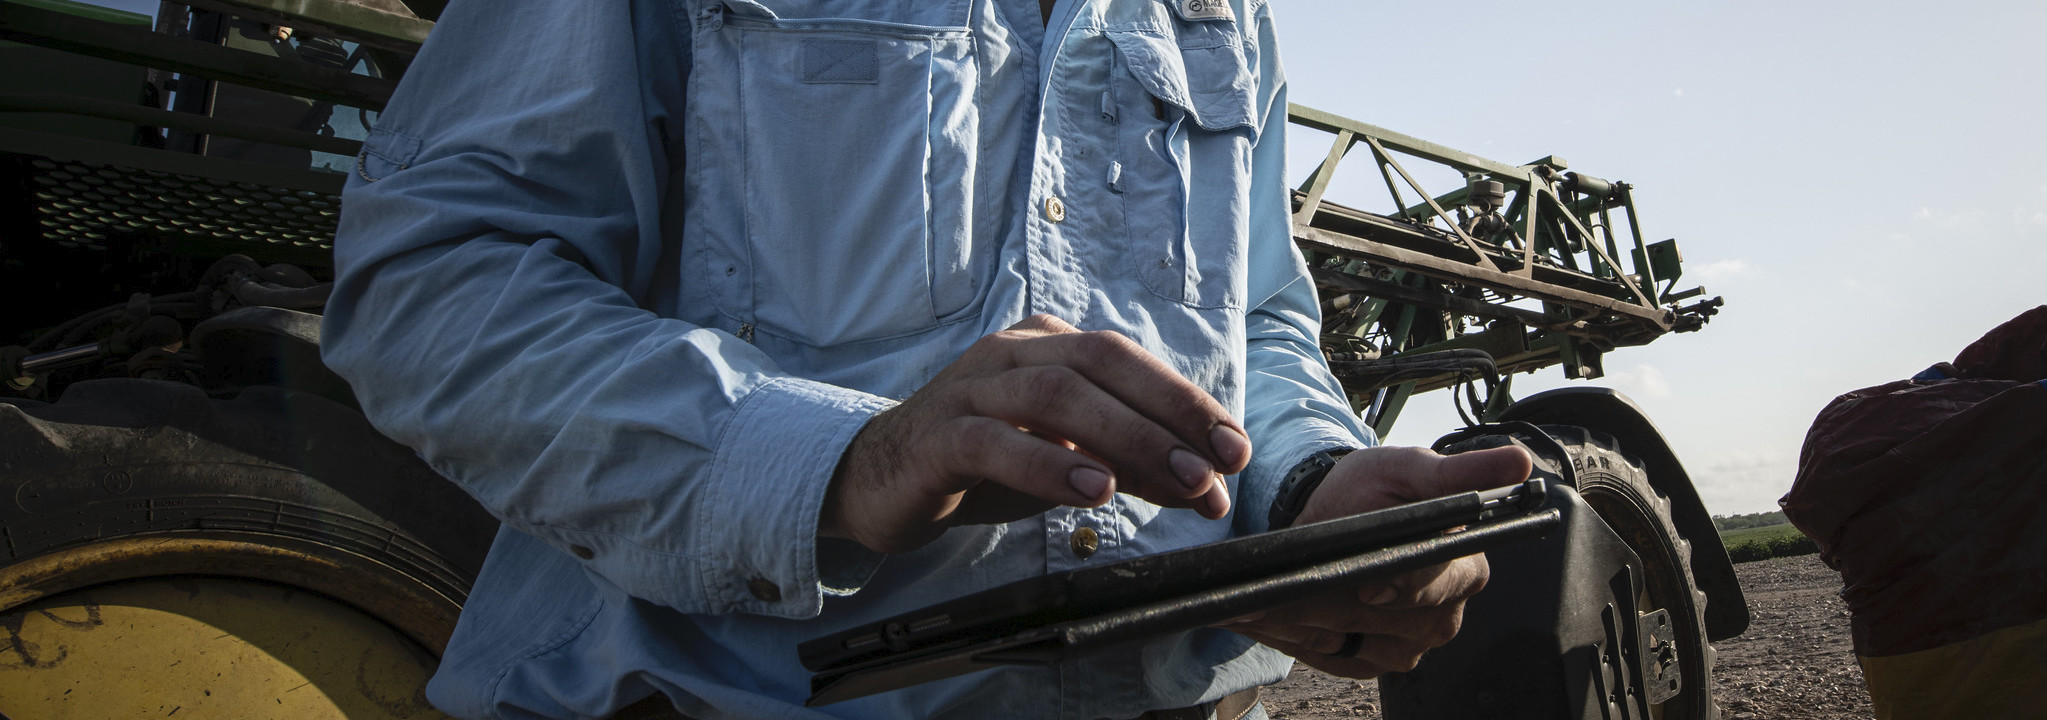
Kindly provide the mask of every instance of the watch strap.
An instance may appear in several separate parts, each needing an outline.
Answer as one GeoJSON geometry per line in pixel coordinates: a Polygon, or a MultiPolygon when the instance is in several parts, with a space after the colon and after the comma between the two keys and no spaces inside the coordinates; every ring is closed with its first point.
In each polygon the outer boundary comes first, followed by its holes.
{"type": "Polygon", "coordinates": [[[1295,465],[1282,480],[1268,514],[1268,530],[1274,530],[1290,527],[1304,510],[1308,500],[1341,458],[1353,450],[1344,448],[1315,452],[1295,465]]]}

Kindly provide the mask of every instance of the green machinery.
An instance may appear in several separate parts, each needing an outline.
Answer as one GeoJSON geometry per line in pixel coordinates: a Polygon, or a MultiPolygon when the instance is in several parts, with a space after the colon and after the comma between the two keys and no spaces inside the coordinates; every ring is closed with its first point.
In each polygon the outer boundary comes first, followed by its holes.
{"type": "MultiPolygon", "coordinates": [[[[1325,352],[1347,385],[1373,425],[1384,435],[1411,394],[1472,379],[1472,370],[1427,363],[1371,363],[1456,350],[1481,350],[1503,375],[1560,365],[1569,378],[1601,378],[1603,353],[1702,327],[1722,303],[1718,297],[1677,305],[1704,294],[1703,288],[1678,289],[1682,261],[1675,240],[1644,242],[1630,185],[1567,171],[1566,161],[1553,155],[1519,167],[1499,163],[1392,131],[1296,105],[1288,118],[1297,126],[1335,135],[1327,155],[1294,196],[1293,236],[1308,259],[1325,307],[1325,352]],[[1368,153],[1370,173],[1383,180],[1385,209],[1375,212],[1333,202],[1328,193],[1345,159],[1368,153]],[[1409,165],[1449,170],[1462,184],[1435,196],[1425,189],[1409,165]]],[[[1494,415],[1510,402],[1502,393],[1489,402],[1494,415]]]]}
{"type": "MultiPolygon", "coordinates": [[[[0,299],[9,311],[0,328],[0,486],[15,502],[0,505],[0,621],[12,639],[0,652],[0,717],[120,717],[188,708],[200,716],[239,716],[248,707],[292,717],[436,717],[419,694],[496,528],[488,514],[362,420],[347,385],[318,363],[318,312],[324,302],[341,187],[365,136],[444,4],[439,0],[194,0],[162,3],[154,18],[63,0],[0,0],[0,299]],[[69,693],[64,690],[119,677],[130,692],[69,693]],[[121,643],[103,630],[129,627],[121,643]]],[[[1475,420],[1576,421],[1578,401],[1513,406],[1500,376],[1559,365],[1570,378],[1598,378],[1603,352],[1702,327],[1720,302],[1677,287],[1681,263],[1674,241],[1643,242],[1630,186],[1571,172],[1555,157],[1515,167],[1296,105],[1289,114],[1298,137],[1334,135],[1328,155],[1294,195],[1293,237],[1310,263],[1326,312],[1324,348],[1362,415],[1384,433],[1413,393],[1461,385],[1475,420]],[[1330,195],[1340,167],[1365,167],[1386,189],[1377,205],[1330,195]]],[[[1652,701],[1660,717],[1711,717],[1705,639],[1737,635],[1747,619],[1738,594],[1699,544],[1705,512],[1659,438],[1608,428],[1641,454],[1650,480],[1619,484],[1602,506],[1597,483],[1582,483],[1587,501],[1657,543],[1630,541],[1654,578],[1638,599],[1677,624],[1688,686],[1652,701]]],[[[1571,452],[1619,459],[1611,443],[1572,432],[1571,452]]]]}

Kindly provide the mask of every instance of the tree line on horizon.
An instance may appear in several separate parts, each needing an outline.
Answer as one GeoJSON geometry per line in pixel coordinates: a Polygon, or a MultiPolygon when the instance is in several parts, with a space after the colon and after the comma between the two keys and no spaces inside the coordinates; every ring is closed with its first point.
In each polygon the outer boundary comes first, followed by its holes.
{"type": "Polygon", "coordinates": [[[1725,516],[1713,516],[1713,521],[1717,530],[1721,532],[1759,527],[1765,527],[1789,523],[1788,519],[1782,511],[1767,512],[1725,516]]]}

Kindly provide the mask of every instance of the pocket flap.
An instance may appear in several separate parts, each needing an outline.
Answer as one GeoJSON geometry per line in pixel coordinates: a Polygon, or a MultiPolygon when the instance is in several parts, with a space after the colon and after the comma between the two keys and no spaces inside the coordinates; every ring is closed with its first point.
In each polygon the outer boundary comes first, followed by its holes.
{"type": "Polygon", "coordinates": [[[374,127],[363,142],[362,149],[358,156],[357,173],[363,180],[374,182],[406,168],[413,163],[421,149],[423,143],[418,139],[390,129],[374,127]]]}
{"type": "Polygon", "coordinates": [[[1108,36],[1125,57],[1131,75],[1152,95],[1187,112],[1197,126],[1210,131],[1221,131],[1239,127],[1256,130],[1252,75],[1246,65],[1241,46],[1232,44],[1182,49],[1171,39],[1155,33],[1136,31],[1111,31],[1108,36]]]}
{"type": "Polygon", "coordinates": [[[777,14],[771,9],[753,0],[724,0],[723,4],[727,10],[739,15],[755,17],[765,19],[778,19],[777,14]]]}

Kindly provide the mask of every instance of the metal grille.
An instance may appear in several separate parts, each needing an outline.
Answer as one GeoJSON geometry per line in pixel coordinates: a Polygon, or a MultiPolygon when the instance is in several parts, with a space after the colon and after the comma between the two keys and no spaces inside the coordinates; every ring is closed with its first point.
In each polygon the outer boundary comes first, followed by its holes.
{"type": "Polygon", "coordinates": [[[339,197],[330,194],[91,163],[36,158],[29,161],[38,223],[45,238],[61,247],[104,250],[109,235],[196,236],[249,245],[258,254],[263,246],[330,250],[338,217],[339,197]]]}

